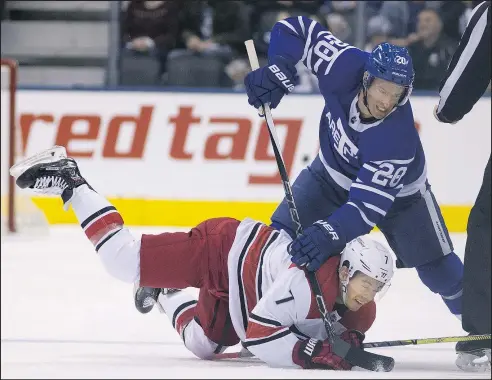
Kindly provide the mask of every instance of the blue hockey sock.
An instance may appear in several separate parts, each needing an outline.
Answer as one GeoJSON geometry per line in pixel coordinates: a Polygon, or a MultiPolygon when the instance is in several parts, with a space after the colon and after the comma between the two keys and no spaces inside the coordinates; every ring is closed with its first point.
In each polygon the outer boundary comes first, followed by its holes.
{"type": "Polygon", "coordinates": [[[416,267],[419,276],[421,280],[432,292],[440,294],[445,304],[452,313],[461,319],[462,307],[462,292],[463,264],[459,257],[453,251],[451,253],[429,263],[416,267]]]}

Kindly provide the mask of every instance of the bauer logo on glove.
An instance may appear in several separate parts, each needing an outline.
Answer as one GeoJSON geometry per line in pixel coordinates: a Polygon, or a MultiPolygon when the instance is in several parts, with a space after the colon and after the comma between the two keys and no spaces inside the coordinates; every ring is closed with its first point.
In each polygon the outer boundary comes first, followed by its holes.
{"type": "Polygon", "coordinates": [[[277,65],[273,64],[268,67],[272,73],[276,74],[275,75],[287,89],[290,93],[293,91],[295,86],[294,86],[284,73],[279,69],[277,65]]]}

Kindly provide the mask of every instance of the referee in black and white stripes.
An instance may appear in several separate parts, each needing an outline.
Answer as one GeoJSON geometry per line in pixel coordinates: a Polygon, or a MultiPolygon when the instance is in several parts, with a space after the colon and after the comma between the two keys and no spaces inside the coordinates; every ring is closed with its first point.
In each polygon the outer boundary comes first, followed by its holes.
{"type": "MultiPolygon", "coordinates": [[[[440,100],[434,111],[434,115],[440,122],[454,124],[463,118],[472,108],[484,93],[491,80],[491,20],[490,1],[484,1],[475,7],[470,20],[440,86],[440,100]]],[[[464,265],[462,323],[463,329],[471,334],[491,334],[491,170],[491,162],[489,158],[485,171],[481,188],[471,211],[468,221],[464,265]]],[[[461,369],[469,371],[483,371],[487,365],[490,371],[490,355],[491,341],[480,341],[461,342],[456,345],[458,356],[456,363],[461,369]],[[488,362],[484,356],[488,355],[488,362]]]]}

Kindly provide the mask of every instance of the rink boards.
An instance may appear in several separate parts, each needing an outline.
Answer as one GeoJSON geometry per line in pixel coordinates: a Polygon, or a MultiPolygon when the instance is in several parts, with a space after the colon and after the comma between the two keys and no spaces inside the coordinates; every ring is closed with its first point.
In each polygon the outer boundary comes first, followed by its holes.
{"type": "MultiPolygon", "coordinates": [[[[238,218],[249,216],[266,222],[283,195],[266,126],[242,93],[226,93],[60,90],[19,90],[17,124],[19,129],[22,155],[29,155],[57,144],[66,146],[69,154],[78,160],[82,173],[97,191],[107,196],[121,212],[128,225],[190,226],[210,217],[227,215],[238,218]]],[[[482,181],[483,170],[490,154],[490,97],[482,98],[464,119],[455,125],[440,124],[434,119],[432,111],[439,98],[428,96],[413,96],[411,102],[428,163],[429,179],[450,231],[465,232],[468,214],[482,181]]],[[[290,94],[273,113],[287,168],[292,179],[316,156],[318,149],[318,127],[323,105],[322,96],[290,94]]],[[[33,197],[33,201],[44,211],[50,224],[76,223],[73,211],[63,212],[60,199],[51,197],[33,197]]],[[[2,138],[5,131],[2,111],[2,138]]],[[[2,181],[2,197],[5,188],[2,181]]]]}

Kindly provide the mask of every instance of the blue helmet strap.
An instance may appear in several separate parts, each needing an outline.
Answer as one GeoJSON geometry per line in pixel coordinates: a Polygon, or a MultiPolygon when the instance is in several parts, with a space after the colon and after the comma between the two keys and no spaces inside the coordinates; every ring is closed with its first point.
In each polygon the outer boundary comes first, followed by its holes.
{"type": "Polygon", "coordinates": [[[408,100],[409,97],[411,93],[412,87],[406,87],[403,92],[402,95],[399,100],[397,105],[400,106],[404,105],[408,100]]]}
{"type": "Polygon", "coordinates": [[[374,117],[374,116],[370,110],[367,100],[367,89],[364,85],[363,90],[363,101],[364,105],[371,116],[374,117]]]}
{"type": "Polygon", "coordinates": [[[367,93],[368,89],[373,81],[375,77],[368,73],[364,76],[363,81],[363,103],[366,108],[371,116],[374,117],[370,110],[367,99],[367,93]]]}

